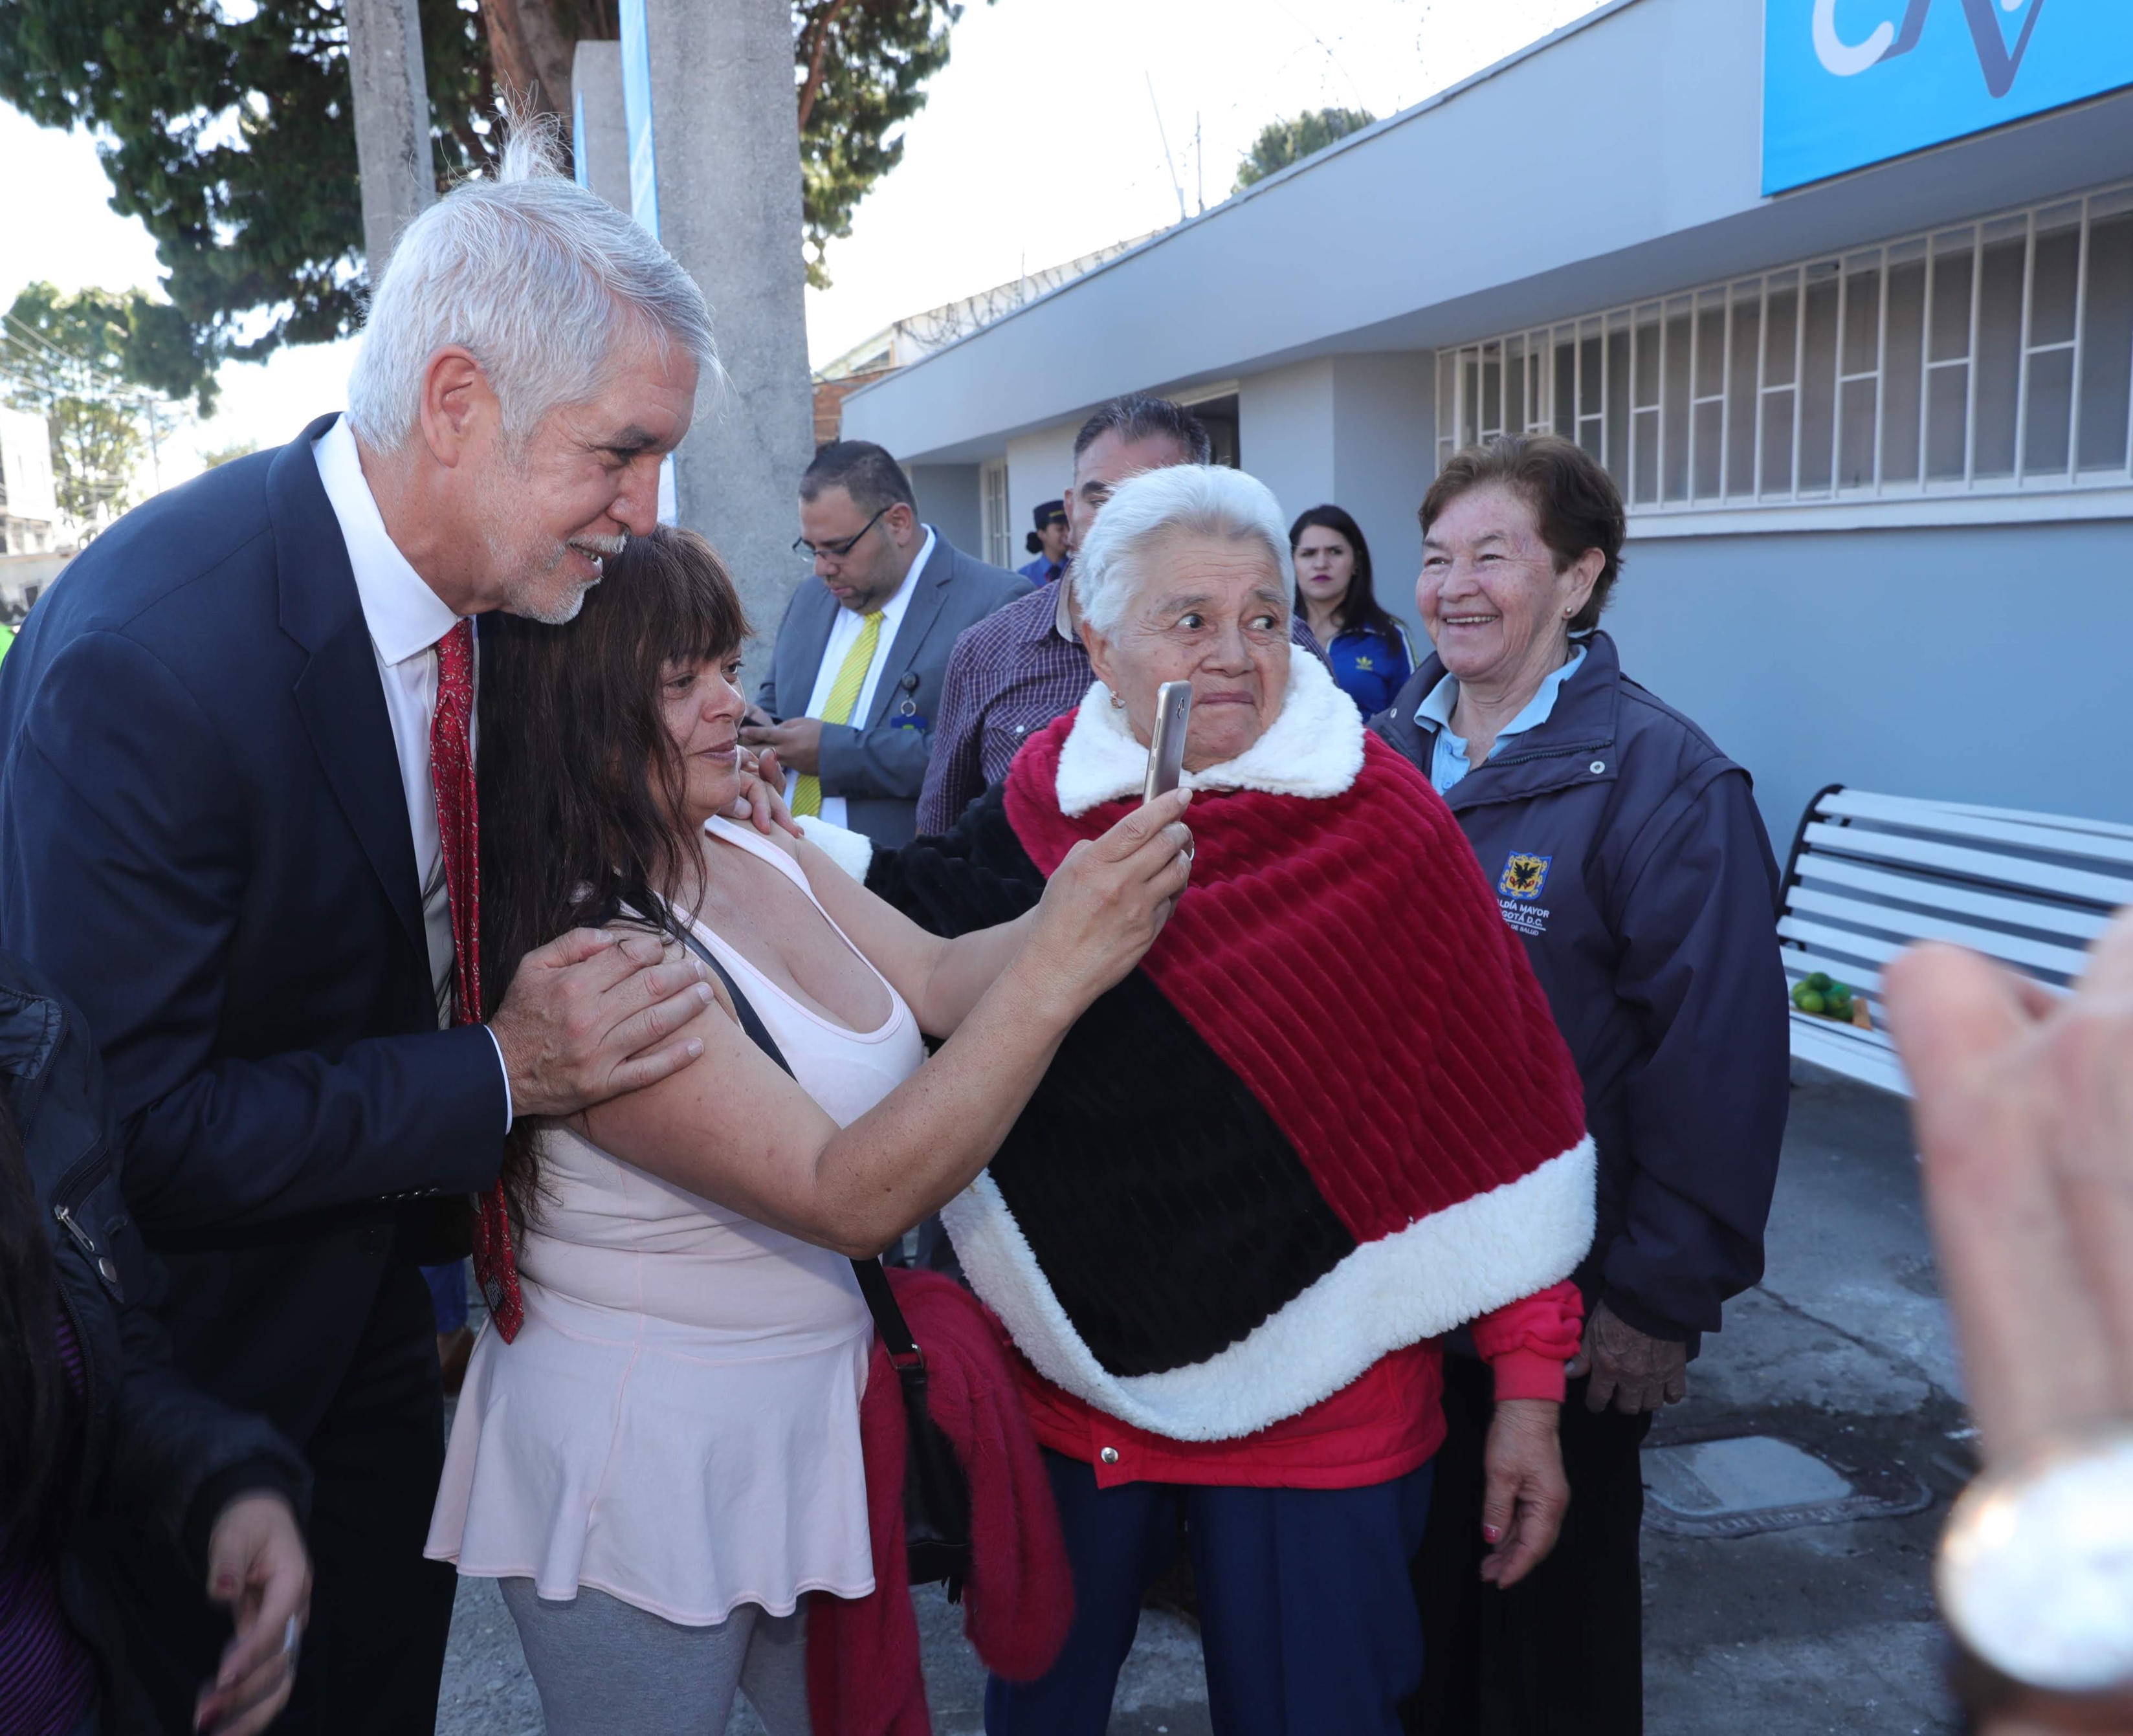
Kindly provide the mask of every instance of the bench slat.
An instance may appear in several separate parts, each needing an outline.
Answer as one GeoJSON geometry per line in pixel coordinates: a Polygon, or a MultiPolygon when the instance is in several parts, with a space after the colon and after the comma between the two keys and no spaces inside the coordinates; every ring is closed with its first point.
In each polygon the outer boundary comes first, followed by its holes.
{"type": "Polygon", "coordinates": [[[1941,805],[1952,814],[2005,820],[2047,827],[2054,830],[2091,834],[2100,837],[2133,839],[2133,825],[2087,818],[2043,814],[1949,801],[1941,805]]]}
{"type": "Polygon", "coordinates": [[[1893,1041],[1881,1028],[1864,1029],[1793,1008],[1789,1013],[1794,1027],[1808,1029],[1827,1035],[1832,1040],[1859,1044],[1894,1055],[1893,1041]]]}
{"type": "Polygon", "coordinates": [[[1810,850],[1826,849],[1852,856],[1944,871],[2112,909],[2133,902],[2133,881],[1891,834],[1813,822],[1806,828],[1803,841],[1810,850]]]}
{"type": "Polygon", "coordinates": [[[1871,1002],[1879,1001],[1882,980],[1879,971],[1857,962],[1831,959],[1814,952],[1787,947],[1781,949],[1781,957],[1788,979],[1796,980],[1821,970],[1871,1002]]]}
{"type": "Polygon", "coordinates": [[[1826,815],[1866,819],[1943,832],[1961,839],[1997,842],[2054,854],[2078,856],[2103,862],[2133,866],[2133,838],[2091,830],[2076,823],[2058,823],[2056,816],[2012,813],[2004,818],[1977,809],[1963,810],[1952,805],[1846,790],[1824,798],[1818,811],[1826,815]]]}
{"type": "Polygon", "coordinates": [[[1935,880],[1909,878],[1872,868],[1821,851],[1803,854],[1794,870],[1801,875],[1928,906],[1953,910],[1993,921],[2068,935],[2085,942],[2106,932],[2111,919],[2103,913],[2070,909],[2058,904],[2030,902],[1935,880]]]}
{"type": "Polygon", "coordinates": [[[1853,956],[1878,965],[1888,964],[1905,950],[1907,943],[1885,940],[1872,936],[1833,928],[1787,914],[1779,921],[1778,931],[1781,938],[1796,940],[1815,945],[1838,957],[1853,956]]]}
{"type": "Polygon", "coordinates": [[[1931,939],[1950,941],[2001,960],[2070,978],[2078,976],[2087,963],[2082,951],[1887,905],[1871,903],[1802,884],[1793,888],[1789,901],[1792,910],[1813,911],[1909,940],[1931,939]]]}
{"type": "Polygon", "coordinates": [[[1943,824],[1948,818],[1993,820],[2059,831],[2089,834],[2102,838],[2133,839],[2133,825],[2095,819],[1939,799],[1908,797],[1847,788],[1820,799],[1816,813],[1842,814],[1887,820],[1895,823],[1943,824]]]}
{"type": "Polygon", "coordinates": [[[1872,1035],[1795,1012],[1791,1020],[1790,1051],[1794,1056],[1897,1094],[1909,1096],[1911,1088],[1894,1049],[1870,1041],[1872,1035]]]}

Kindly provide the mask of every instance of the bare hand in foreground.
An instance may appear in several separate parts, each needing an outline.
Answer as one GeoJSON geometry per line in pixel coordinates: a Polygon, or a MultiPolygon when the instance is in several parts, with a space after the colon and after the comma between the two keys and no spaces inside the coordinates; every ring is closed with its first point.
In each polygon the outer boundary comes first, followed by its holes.
{"type": "Polygon", "coordinates": [[[1635,1328],[1611,1312],[1604,1300],[1596,1304],[1587,1323],[1580,1349],[1566,1370],[1571,1379],[1591,1373],[1585,1402],[1591,1411],[1600,1412],[1612,1406],[1624,1414],[1636,1414],[1683,1401],[1687,1392],[1687,1344],[1654,1337],[1635,1328]]]}
{"type": "Polygon", "coordinates": [[[1484,1447],[1485,1492],[1482,1514],[1483,1537],[1491,1546],[1481,1565],[1482,1579],[1503,1589],[1517,1583],[1548,1556],[1558,1539],[1571,1498],[1559,1449],[1560,1405],[1547,1399],[1510,1399],[1497,1402],[1484,1447]]]}
{"type": "Polygon", "coordinates": [[[743,749],[740,755],[741,790],[729,810],[729,817],[749,823],[767,837],[781,830],[796,839],[803,835],[784,801],[784,774],[774,749],[765,748],[758,755],[743,749]]]}
{"type": "Polygon", "coordinates": [[[1181,819],[1191,799],[1191,791],[1180,788],[1139,807],[1095,839],[1077,841],[1049,878],[1023,955],[1023,964],[1043,971],[1047,983],[1078,1010],[1126,976],[1153,944],[1190,878],[1192,834],[1181,819]]]}
{"type": "Polygon", "coordinates": [[[217,1518],[209,1540],[207,1592],[210,1600],[229,1607],[235,1629],[213,1683],[203,1690],[196,1703],[195,1727],[221,1736],[250,1736],[266,1729],[287,1703],[298,1661],[295,1642],[308,1619],[311,1575],[307,1554],[289,1503],[278,1494],[253,1493],[231,1500],[217,1518]]]}
{"type": "Polygon", "coordinates": [[[700,1039],[670,1041],[712,999],[701,964],[647,934],[622,935],[580,928],[525,955],[490,1026],[501,1049],[509,1080],[513,1117],[567,1115],[620,1094],[648,1086],[679,1070],[702,1051],[700,1039]]]}
{"type": "MultiPolygon", "coordinates": [[[[1986,1463],[2001,1464],[2055,1431],[2106,1419],[2133,1417],[2133,916],[2125,916],[2097,944],[2075,993],[2063,999],[1977,955],[1943,944],[1919,946],[1895,962],[1885,973],[1888,1020],[1915,1090],[1914,1126],[1923,1159],[1928,1210],[1986,1463]]],[[[2100,1705],[2029,1695],[1984,1724],[1992,1736],[2045,1731],[2133,1730],[2133,1705],[2100,1705]]]]}

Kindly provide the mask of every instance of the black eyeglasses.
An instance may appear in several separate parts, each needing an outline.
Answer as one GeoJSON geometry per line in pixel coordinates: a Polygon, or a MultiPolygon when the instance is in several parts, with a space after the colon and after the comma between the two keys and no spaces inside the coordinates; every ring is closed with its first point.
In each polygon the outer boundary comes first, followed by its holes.
{"type": "Polygon", "coordinates": [[[877,512],[857,533],[840,541],[826,543],[818,546],[809,543],[804,536],[796,538],[791,547],[795,554],[811,560],[826,556],[840,561],[846,558],[855,546],[896,503],[893,503],[877,512]]]}

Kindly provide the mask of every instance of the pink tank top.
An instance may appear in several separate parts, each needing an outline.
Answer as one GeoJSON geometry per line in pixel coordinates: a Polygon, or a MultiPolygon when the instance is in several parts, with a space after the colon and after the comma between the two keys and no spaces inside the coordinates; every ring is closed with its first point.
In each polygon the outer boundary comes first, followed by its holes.
{"type": "MultiPolygon", "coordinates": [[[[857,1420],[873,1330],[846,1258],[762,1225],[630,1166],[565,1128],[542,1134],[548,1203],[519,1248],[527,1325],[510,1346],[485,1330],[475,1351],[457,1413],[427,1551],[474,1576],[532,1577],[542,1598],[567,1599],[587,1585],[678,1623],[710,1625],[745,1601],[782,1614],[813,1589],[854,1598],[874,1588],[857,1420]]],[[[803,1088],[841,1125],[857,1119],[920,1066],[926,1051],[908,1007],[884,979],[889,1012],[878,1029],[855,1032],[821,1017],[779,988],[715,933],[696,930],[756,1007],[803,1088]]],[[[773,863],[806,891],[806,876],[789,857],[745,829],[714,819],[712,835],[773,863]]]]}

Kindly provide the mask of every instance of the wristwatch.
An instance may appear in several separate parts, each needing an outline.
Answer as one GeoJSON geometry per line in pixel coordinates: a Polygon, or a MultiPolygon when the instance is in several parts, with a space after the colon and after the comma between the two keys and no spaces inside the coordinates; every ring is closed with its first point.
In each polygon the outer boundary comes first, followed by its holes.
{"type": "Polygon", "coordinates": [[[2013,1462],[1978,1477],[1957,1500],[1940,1544],[1936,1573],[1938,1595],[1950,1628],[1974,1659],[2010,1684],[2058,1694],[2092,1695],[2133,1686],[2133,1422],[2119,1421],[2053,1436],[2013,1462]]]}

